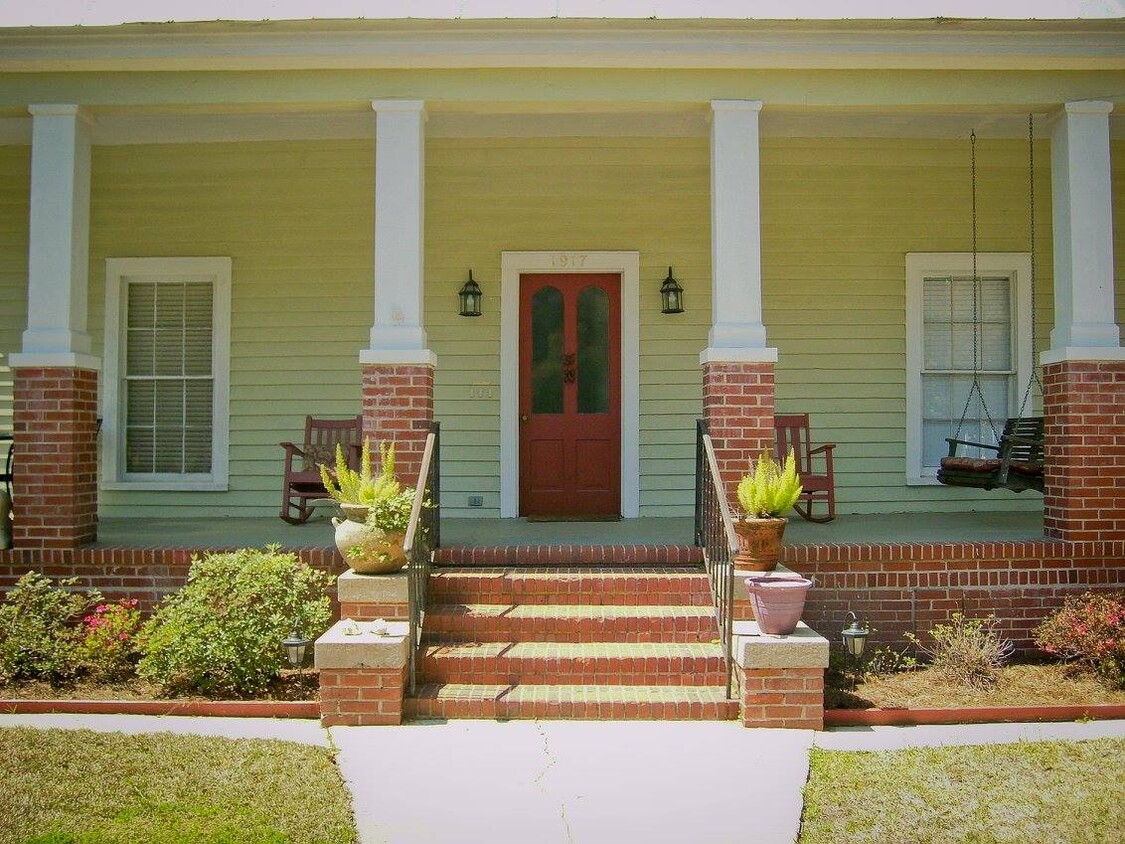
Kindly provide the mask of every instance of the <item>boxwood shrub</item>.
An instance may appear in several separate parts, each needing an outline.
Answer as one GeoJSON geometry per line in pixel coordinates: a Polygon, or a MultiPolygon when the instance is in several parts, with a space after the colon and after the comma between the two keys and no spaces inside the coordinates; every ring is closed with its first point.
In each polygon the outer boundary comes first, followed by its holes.
{"type": "Polygon", "coordinates": [[[144,653],[136,670],[141,677],[161,684],[169,694],[196,693],[211,696],[247,696],[262,692],[287,664],[280,642],[296,627],[301,634],[313,639],[326,629],[331,609],[326,591],[330,577],[300,561],[293,553],[281,553],[276,545],[262,550],[246,549],[209,555],[192,561],[186,586],[163,601],[141,631],[144,653]]]}

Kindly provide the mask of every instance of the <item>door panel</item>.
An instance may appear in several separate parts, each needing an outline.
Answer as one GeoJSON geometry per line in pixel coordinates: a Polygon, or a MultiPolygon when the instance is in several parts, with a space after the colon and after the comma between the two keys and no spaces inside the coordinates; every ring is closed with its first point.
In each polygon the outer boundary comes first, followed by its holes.
{"type": "Polygon", "coordinates": [[[616,274],[525,274],[520,277],[520,515],[619,515],[620,502],[620,276],[616,274]]]}

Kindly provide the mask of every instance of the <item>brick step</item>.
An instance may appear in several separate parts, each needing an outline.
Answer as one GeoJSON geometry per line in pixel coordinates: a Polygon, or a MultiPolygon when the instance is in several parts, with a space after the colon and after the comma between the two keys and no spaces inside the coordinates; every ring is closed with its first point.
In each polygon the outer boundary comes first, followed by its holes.
{"type": "Polygon", "coordinates": [[[710,606],[532,605],[494,604],[435,604],[426,611],[423,628],[423,638],[433,644],[460,641],[481,642],[710,642],[718,637],[714,611],[710,606]]]}
{"type": "Polygon", "coordinates": [[[459,567],[435,570],[429,581],[429,600],[433,603],[577,604],[590,605],[616,604],[625,605],[679,605],[710,606],[712,601],[706,573],[688,568],[666,567],[624,568],[620,567],[562,568],[459,567]]]}
{"type": "Polygon", "coordinates": [[[489,546],[469,545],[440,547],[435,554],[435,565],[478,566],[488,567],[510,565],[535,566],[632,566],[647,567],[655,565],[666,566],[701,566],[703,561],[702,549],[692,545],[648,545],[619,544],[615,545],[523,545],[489,546]]]}
{"type": "Polygon", "coordinates": [[[404,701],[406,715],[422,718],[659,720],[732,720],[738,717],[738,701],[725,699],[725,688],[717,686],[646,686],[624,685],[611,686],[563,685],[453,684],[420,684],[415,693],[404,701]]]}
{"type": "Polygon", "coordinates": [[[426,647],[418,666],[420,682],[432,683],[551,685],[556,684],[573,685],[590,684],[629,685],[700,686],[725,684],[726,675],[720,645],[707,643],[567,643],[545,642],[474,642],[466,643],[433,644],[426,647]]]}

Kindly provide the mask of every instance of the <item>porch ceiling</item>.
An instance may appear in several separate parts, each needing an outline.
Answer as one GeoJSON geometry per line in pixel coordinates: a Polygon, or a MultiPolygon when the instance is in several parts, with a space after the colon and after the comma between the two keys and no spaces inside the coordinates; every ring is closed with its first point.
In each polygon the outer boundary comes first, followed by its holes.
{"type": "MultiPolygon", "coordinates": [[[[826,525],[810,524],[796,518],[790,521],[786,535],[786,544],[881,544],[935,542],[1017,541],[1042,539],[1042,515],[1037,512],[990,512],[875,515],[844,515],[826,525]]],[[[332,546],[332,529],[326,514],[300,526],[288,525],[276,517],[160,519],[100,518],[98,547],[151,548],[205,548],[260,547],[274,542],[289,548],[324,547],[332,546]]],[[[530,523],[522,519],[443,519],[442,524],[442,545],[673,544],[692,544],[693,524],[691,518],[644,518],[601,523],[530,523]]]]}

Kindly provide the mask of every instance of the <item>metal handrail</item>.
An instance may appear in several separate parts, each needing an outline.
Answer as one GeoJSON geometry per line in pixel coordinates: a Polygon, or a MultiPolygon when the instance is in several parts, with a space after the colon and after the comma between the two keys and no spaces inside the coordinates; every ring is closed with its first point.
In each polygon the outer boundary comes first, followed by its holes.
{"type": "Polygon", "coordinates": [[[704,420],[697,420],[695,538],[696,545],[702,547],[704,560],[714,604],[726,671],[726,694],[728,699],[732,699],[733,650],[734,556],[738,549],[738,542],[714,450],[714,446],[704,420]]]}
{"type": "Polygon", "coordinates": [[[440,423],[433,422],[427,435],[409,523],[404,539],[403,549],[408,561],[409,627],[408,666],[410,692],[414,693],[416,686],[416,667],[420,650],[431,565],[434,549],[440,546],[440,423]]]}

